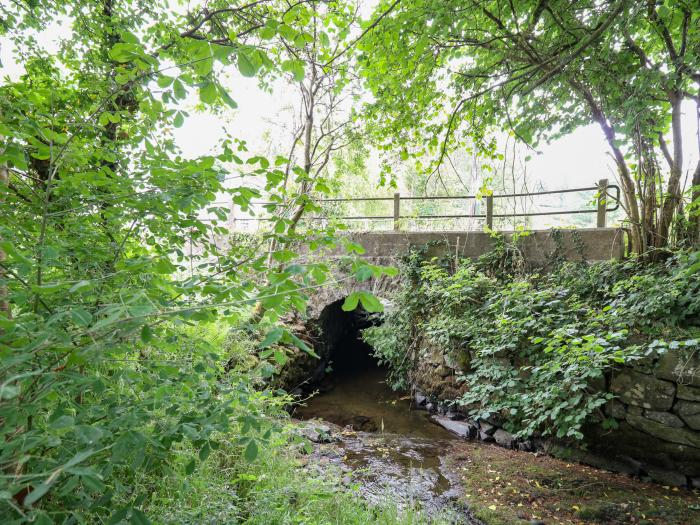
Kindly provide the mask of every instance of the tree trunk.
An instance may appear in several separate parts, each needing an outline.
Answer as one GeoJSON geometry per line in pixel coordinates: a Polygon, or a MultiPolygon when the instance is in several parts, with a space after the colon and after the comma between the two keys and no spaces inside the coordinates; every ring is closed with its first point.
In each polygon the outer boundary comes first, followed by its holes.
{"type": "Polygon", "coordinates": [[[690,213],[689,221],[691,222],[691,241],[693,245],[697,247],[700,246],[700,160],[699,160],[694,171],[692,179],[692,201],[695,205],[690,213]]]}
{"type": "Polygon", "coordinates": [[[681,102],[682,98],[674,93],[671,98],[672,114],[672,123],[671,123],[673,142],[673,155],[671,169],[665,197],[663,203],[659,225],[658,234],[655,244],[657,248],[662,248],[668,246],[671,227],[676,211],[681,200],[681,191],[680,187],[682,175],[683,157],[681,120],[681,102]]]}
{"type": "MultiPolygon", "coordinates": [[[[308,179],[311,175],[311,171],[313,163],[312,152],[312,146],[315,106],[315,100],[317,73],[316,64],[311,64],[311,75],[308,92],[308,97],[305,109],[305,122],[303,136],[303,140],[304,156],[303,160],[306,179],[302,181],[300,192],[300,196],[306,195],[311,189],[311,183],[308,179]]],[[[295,211],[291,219],[290,225],[288,229],[288,233],[293,233],[305,210],[305,203],[302,202],[295,211]]]]}
{"type": "Polygon", "coordinates": [[[574,89],[580,93],[588,105],[594,120],[600,126],[611,149],[617,166],[626,208],[631,225],[630,230],[632,249],[635,253],[641,254],[645,252],[647,247],[644,241],[643,229],[635,185],[622,151],[617,143],[615,131],[608,121],[602,109],[595,100],[591,91],[579,81],[572,79],[568,81],[574,89]]]}
{"type": "MultiPolygon", "coordinates": [[[[0,314],[7,318],[11,318],[11,312],[8,300],[8,288],[3,282],[0,286],[0,314]]],[[[6,166],[0,166],[0,186],[9,186],[9,171],[6,166]]],[[[7,274],[3,266],[0,266],[0,281],[3,281],[7,278],[7,274]]],[[[0,265],[3,264],[6,259],[6,254],[0,247],[0,265]]],[[[4,198],[0,199],[0,205],[4,199],[4,198]]]]}

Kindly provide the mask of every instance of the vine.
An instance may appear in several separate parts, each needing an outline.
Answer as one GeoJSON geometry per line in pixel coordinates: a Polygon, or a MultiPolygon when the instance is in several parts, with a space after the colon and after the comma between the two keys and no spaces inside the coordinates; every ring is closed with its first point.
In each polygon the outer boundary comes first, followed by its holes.
{"type": "Polygon", "coordinates": [[[465,394],[448,401],[476,419],[497,419],[505,429],[521,436],[554,435],[560,438],[582,439],[583,424],[594,419],[614,427],[615,420],[606,420],[600,408],[613,396],[596,386],[611,368],[635,363],[640,359],[694,344],[700,332],[700,273],[687,271],[692,260],[682,253],[662,265],[644,265],[636,261],[595,263],[564,262],[547,275],[522,273],[505,278],[494,270],[493,260],[500,261],[503,253],[489,254],[476,262],[462,260],[454,273],[438,262],[421,259],[418,251],[407,258],[411,265],[402,269],[405,275],[412,275],[399,294],[394,311],[386,317],[384,324],[365,331],[364,336],[381,360],[392,368],[392,385],[407,387],[417,366],[425,366],[420,359],[413,360],[413,368],[403,360],[403,352],[410,347],[416,355],[436,348],[460,366],[459,375],[465,394]],[[679,341],[665,342],[671,329],[679,341]]]}

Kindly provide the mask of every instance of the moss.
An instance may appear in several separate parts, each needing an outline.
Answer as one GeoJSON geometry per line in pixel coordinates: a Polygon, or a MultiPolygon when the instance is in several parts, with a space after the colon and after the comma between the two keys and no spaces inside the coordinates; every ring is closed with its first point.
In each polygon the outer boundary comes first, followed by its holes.
{"type": "Polygon", "coordinates": [[[700,521],[700,492],[662,486],[542,455],[525,453],[471,442],[463,442],[454,444],[448,460],[452,470],[459,473],[464,485],[464,503],[471,508],[473,514],[488,525],[523,524],[531,520],[541,520],[547,523],[566,523],[570,524],[597,523],[615,524],[642,523],[646,520],[657,525],[697,525],[700,521]]]}

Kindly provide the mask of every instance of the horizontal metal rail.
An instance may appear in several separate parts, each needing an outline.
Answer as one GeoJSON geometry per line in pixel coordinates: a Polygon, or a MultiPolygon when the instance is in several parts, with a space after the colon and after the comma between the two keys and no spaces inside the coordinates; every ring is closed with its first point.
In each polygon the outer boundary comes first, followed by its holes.
{"type": "MultiPolygon", "coordinates": [[[[399,193],[395,193],[393,197],[367,197],[312,199],[315,204],[351,202],[374,202],[381,201],[394,203],[394,215],[356,216],[343,216],[333,217],[313,216],[303,218],[307,220],[394,220],[394,229],[399,229],[399,219],[429,220],[438,219],[458,219],[462,218],[485,219],[488,227],[492,228],[494,218],[507,218],[583,214],[597,214],[597,227],[604,227],[607,213],[619,210],[621,192],[619,186],[607,184],[607,180],[603,179],[595,186],[577,188],[506,194],[494,194],[481,197],[474,195],[440,196],[414,196],[402,197],[399,193]],[[586,191],[598,191],[597,204],[596,208],[588,209],[562,210],[531,212],[495,213],[493,207],[494,199],[518,198],[582,192],[586,191]],[[482,198],[486,201],[486,213],[477,214],[400,215],[400,201],[470,200],[482,198]],[[608,198],[614,202],[614,206],[608,208],[608,198]],[[614,189],[614,195],[608,192],[614,189]]],[[[235,221],[272,221],[278,219],[271,217],[251,217],[247,218],[236,218],[235,221]]],[[[253,202],[252,204],[263,206],[269,206],[281,204],[272,202],[253,202]]]]}

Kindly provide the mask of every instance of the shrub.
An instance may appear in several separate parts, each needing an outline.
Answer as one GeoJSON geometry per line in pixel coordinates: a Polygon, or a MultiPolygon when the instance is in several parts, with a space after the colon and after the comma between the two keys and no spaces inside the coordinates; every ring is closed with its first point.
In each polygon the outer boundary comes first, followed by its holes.
{"type": "Polygon", "coordinates": [[[418,365],[418,345],[435,345],[462,367],[460,379],[467,386],[465,395],[451,401],[477,418],[498,418],[505,428],[523,437],[538,434],[581,439],[583,424],[592,418],[605,419],[600,408],[612,396],[598,386],[605,372],[618,365],[629,364],[662,348],[698,345],[695,341],[664,343],[670,335],[689,338],[698,333],[698,313],[700,306],[700,275],[689,270],[690,258],[682,252],[663,263],[644,264],[639,261],[559,264],[550,274],[489,272],[484,262],[492,263],[493,255],[479,262],[461,261],[455,272],[443,261],[424,261],[417,252],[407,258],[403,269],[404,283],[393,310],[386,315],[384,324],[365,331],[364,337],[372,345],[379,360],[391,367],[391,381],[394,387],[406,387],[412,370],[418,365]]]}

